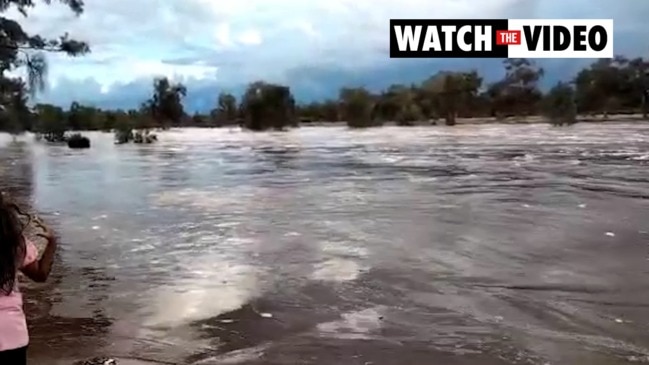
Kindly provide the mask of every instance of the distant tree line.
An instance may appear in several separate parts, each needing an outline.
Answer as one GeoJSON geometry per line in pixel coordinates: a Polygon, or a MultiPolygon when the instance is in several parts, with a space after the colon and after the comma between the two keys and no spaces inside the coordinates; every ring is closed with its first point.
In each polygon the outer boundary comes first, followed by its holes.
{"type": "MultiPolygon", "coordinates": [[[[29,109],[25,92],[18,85],[0,123],[4,131],[32,131],[41,133],[51,139],[59,139],[67,130],[85,130],[124,131],[127,140],[132,130],[162,129],[187,126],[204,127],[240,126],[253,130],[282,129],[303,123],[345,121],[351,127],[368,127],[390,122],[405,126],[424,121],[442,121],[447,125],[455,125],[457,118],[486,117],[504,118],[544,115],[554,124],[573,124],[577,115],[603,115],[615,113],[642,113],[646,117],[648,110],[649,62],[641,58],[629,60],[623,57],[599,60],[579,72],[572,82],[560,82],[544,94],[538,86],[544,74],[543,69],[526,59],[508,59],[504,61],[505,75],[502,80],[485,85],[481,76],[475,71],[462,72],[440,71],[417,85],[394,85],[376,94],[364,88],[342,88],[337,99],[297,105],[289,87],[259,81],[251,84],[239,100],[232,94],[222,93],[215,98],[214,108],[207,114],[186,114],[182,101],[188,91],[184,85],[173,83],[166,78],[154,79],[151,97],[135,110],[106,110],[73,102],[68,109],[41,103],[29,109]]],[[[12,96],[4,93],[5,98],[12,96]]]]}
{"type": "MultiPolygon", "coordinates": [[[[214,108],[208,113],[187,113],[182,103],[188,88],[163,77],[153,80],[150,97],[137,108],[130,110],[108,110],[74,102],[66,109],[50,104],[29,105],[29,98],[42,88],[48,66],[41,52],[61,52],[74,56],[90,52],[88,44],[70,39],[66,35],[50,39],[37,35],[27,35],[17,22],[0,16],[0,131],[16,134],[26,131],[34,132],[51,141],[63,140],[67,131],[88,130],[114,131],[118,142],[153,140],[148,130],[183,126],[206,127],[239,126],[252,130],[283,129],[312,122],[345,122],[351,127],[358,128],[376,126],[389,122],[405,126],[421,122],[455,125],[458,118],[487,117],[502,118],[544,115],[552,124],[574,124],[577,115],[600,115],[641,112],[646,119],[649,108],[649,61],[642,58],[629,59],[621,56],[598,60],[581,70],[571,82],[560,82],[544,93],[539,86],[545,71],[529,59],[507,59],[503,61],[505,77],[492,83],[485,83],[477,71],[438,71],[419,84],[393,85],[377,93],[361,87],[341,89],[337,98],[298,106],[289,87],[260,81],[251,83],[240,98],[228,93],[215,94],[214,108]],[[6,75],[17,68],[27,68],[27,80],[6,75]]],[[[32,0],[5,0],[0,14],[13,5],[26,16],[29,8],[35,6],[32,0]]],[[[63,0],[77,15],[83,11],[82,0],[63,0]]]]}

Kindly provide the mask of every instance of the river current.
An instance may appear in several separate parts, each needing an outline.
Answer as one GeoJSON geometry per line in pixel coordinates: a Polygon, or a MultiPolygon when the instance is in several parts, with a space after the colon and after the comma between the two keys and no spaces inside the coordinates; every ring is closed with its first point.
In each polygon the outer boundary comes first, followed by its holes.
{"type": "Polygon", "coordinates": [[[336,127],[305,127],[288,132],[250,133],[232,129],[185,129],[162,132],[156,145],[113,145],[111,134],[89,133],[93,148],[79,151],[36,143],[29,137],[0,136],[0,184],[50,223],[61,237],[55,270],[48,284],[24,284],[31,333],[30,356],[34,364],[63,364],[98,355],[116,356],[122,364],[362,364],[606,364],[649,363],[649,123],[584,124],[558,129],[545,125],[467,125],[452,127],[388,127],[359,131],[336,127]]]}

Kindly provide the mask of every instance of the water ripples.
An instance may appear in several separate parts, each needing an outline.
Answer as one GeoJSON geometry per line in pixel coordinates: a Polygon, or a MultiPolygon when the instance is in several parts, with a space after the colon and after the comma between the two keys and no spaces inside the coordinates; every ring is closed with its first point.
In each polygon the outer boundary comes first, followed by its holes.
{"type": "Polygon", "coordinates": [[[144,359],[186,364],[237,363],[428,363],[433,359],[449,364],[482,363],[572,364],[581,362],[614,364],[649,359],[649,337],[646,332],[649,291],[648,196],[649,124],[580,124],[568,129],[540,125],[385,128],[352,132],[338,127],[297,129],[288,133],[247,133],[234,130],[174,130],[162,133],[159,144],[114,146],[109,135],[90,133],[94,148],[80,152],[26,141],[15,143],[0,137],[2,185],[31,205],[61,232],[62,244],[54,280],[43,287],[27,287],[33,331],[32,355],[49,363],[108,353],[133,361],[144,359]],[[76,338],[86,346],[68,346],[76,338]],[[68,340],[57,340],[57,333],[66,333],[68,340]]]}

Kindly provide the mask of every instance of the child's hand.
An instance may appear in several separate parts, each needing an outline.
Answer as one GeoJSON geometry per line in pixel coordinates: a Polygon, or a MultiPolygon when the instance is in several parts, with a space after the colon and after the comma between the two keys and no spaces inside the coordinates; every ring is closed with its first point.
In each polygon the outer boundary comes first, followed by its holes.
{"type": "Polygon", "coordinates": [[[53,240],[55,238],[52,230],[39,219],[41,218],[35,217],[34,221],[37,226],[43,230],[42,234],[41,232],[36,235],[44,238],[49,241],[48,242],[53,240]]]}

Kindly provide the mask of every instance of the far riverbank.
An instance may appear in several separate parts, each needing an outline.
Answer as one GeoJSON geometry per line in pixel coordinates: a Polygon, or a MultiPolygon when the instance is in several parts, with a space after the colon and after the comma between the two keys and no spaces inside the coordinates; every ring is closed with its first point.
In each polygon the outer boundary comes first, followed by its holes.
{"type": "MultiPolygon", "coordinates": [[[[462,118],[456,118],[456,125],[471,125],[476,124],[480,125],[487,124],[532,124],[551,123],[548,119],[542,116],[531,116],[525,117],[515,116],[506,118],[486,117],[462,118]]],[[[645,119],[642,114],[611,114],[606,116],[602,115],[593,116],[591,115],[582,115],[577,117],[577,123],[603,123],[612,122],[616,123],[639,122],[649,122],[649,119],[645,119]]],[[[301,123],[300,126],[346,126],[346,121],[336,122],[316,121],[318,122],[301,123]]],[[[427,120],[413,122],[413,126],[440,125],[445,125],[442,118],[437,120],[427,120]]],[[[387,122],[382,125],[387,126],[396,125],[396,122],[387,122]]]]}

